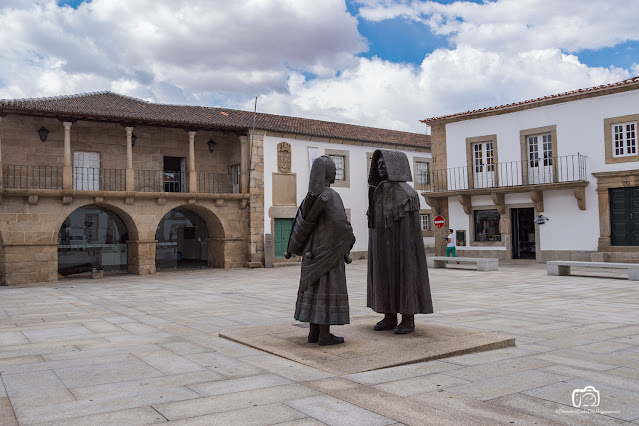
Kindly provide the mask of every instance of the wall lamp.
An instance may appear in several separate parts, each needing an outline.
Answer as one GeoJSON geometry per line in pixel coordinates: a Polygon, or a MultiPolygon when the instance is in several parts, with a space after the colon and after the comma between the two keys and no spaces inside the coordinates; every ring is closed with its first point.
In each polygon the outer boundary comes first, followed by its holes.
{"type": "Polygon", "coordinates": [[[45,142],[49,133],[49,131],[43,126],[37,131],[39,135],[42,142],[43,143],[45,142]]]}
{"type": "Polygon", "coordinates": [[[137,136],[134,134],[132,134],[131,139],[131,146],[134,147],[135,145],[136,139],[137,141],[137,136]]]}
{"type": "Polygon", "coordinates": [[[207,143],[209,150],[212,153],[214,151],[216,144],[216,142],[211,139],[207,143]]]}

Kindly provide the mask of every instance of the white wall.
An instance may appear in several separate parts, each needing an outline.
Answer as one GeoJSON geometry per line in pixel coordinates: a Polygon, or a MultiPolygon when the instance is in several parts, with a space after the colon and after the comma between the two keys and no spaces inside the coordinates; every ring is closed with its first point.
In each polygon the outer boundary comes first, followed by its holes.
{"type": "MultiPolygon", "coordinates": [[[[377,148],[369,146],[362,146],[311,141],[303,139],[295,139],[265,136],[264,145],[265,233],[272,233],[271,222],[268,212],[273,200],[272,173],[277,172],[277,145],[282,142],[288,142],[291,146],[291,172],[296,174],[297,184],[297,204],[299,205],[307,194],[310,171],[308,148],[313,147],[319,148],[320,155],[324,155],[326,149],[335,150],[349,151],[350,173],[350,188],[344,188],[332,186],[341,197],[346,209],[351,209],[351,221],[357,241],[353,249],[355,251],[366,251],[368,247],[368,230],[366,213],[368,206],[368,186],[367,153],[373,153],[377,148]]],[[[403,150],[408,158],[414,178],[413,161],[413,156],[431,158],[431,153],[403,150]]],[[[421,209],[430,209],[428,205],[420,195],[421,209]]],[[[433,246],[434,237],[425,238],[425,244],[433,246]]]]}
{"type": "MultiPolygon", "coordinates": [[[[596,191],[597,180],[590,173],[635,169],[639,167],[639,162],[605,164],[604,119],[639,113],[639,90],[568,102],[510,113],[446,124],[447,168],[466,167],[466,138],[497,134],[497,153],[499,163],[521,161],[520,144],[520,131],[538,127],[556,125],[557,138],[553,143],[554,156],[565,156],[579,153],[587,156],[587,179],[590,183],[586,189],[586,211],[581,211],[571,190],[544,191],[544,214],[551,220],[539,227],[541,250],[580,250],[596,251],[599,235],[598,199],[596,191]]],[[[455,198],[449,198],[450,226],[455,229],[464,229],[468,227],[468,218],[455,198]]],[[[533,205],[528,194],[510,194],[506,196],[506,204],[518,202],[533,205]]],[[[484,204],[480,197],[473,196],[472,205],[491,205],[492,201],[484,204]]]]}

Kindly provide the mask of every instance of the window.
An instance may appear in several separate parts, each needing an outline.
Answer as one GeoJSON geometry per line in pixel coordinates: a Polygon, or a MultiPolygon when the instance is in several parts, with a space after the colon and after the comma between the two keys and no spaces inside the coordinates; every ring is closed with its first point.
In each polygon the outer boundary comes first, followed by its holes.
{"type": "Polygon", "coordinates": [[[553,182],[553,159],[552,136],[550,132],[546,134],[532,135],[527,137],[528,153],[528,180],[530,184],[549,183],[553,182]]]}
{"type": "Polygon", "coordinates": [[[428,231],[430,230],[429,225],[429,221],[430,215],[428,214],[420,214],[420,218],[421,228],[422,231],[428,231]]]}
{"type": "Polygon", "coordinates": [[[502,173],[498,173],[497,166],[499,164],[498,157],[498,146],[497,135],[491,135],[475,136],[466,138],[466,161],[467,167],[466,171],[461,170],[462,176],[456,176],[448,182],[449,189],[468,189],[497,187],[501,178],[502,173]],[[466,187],[464,182],[465,178],[464,174],[467,174],[468,186],[466,187]]]}
{"type": "Polygon", "coordinates": [[[639,124],[639,113],[627,115],[607,118],[603,119],[604,129],[604,142],[605,164],[612,164],[639,161],[639,149],[637,149],[637,128],[639,124]]]}
{"type": "Polygon", "coordinates": [[[100,152],[74,152],[73,185],[73,189],[80,190],[86,190],[95,191],[100,190],[100,152]]]}
{"type": "Polygon", "coordinates": [[[496,209],[494,210],[478,210],[474,211],[474,223],[475,235],[474,237],[476,242],[480,242],[501,241],[499,229],[500,214],[496,209]]]}
{"type": "Polygon", "coordinates": [[[529,167],[540,167],[540,149],[539,142],[541,142],[541,147],[543,162],[543,166],[551,166],[553,154],[552,147],[552,137],[550,133],[547,134],[528,136],[529,167]]]}
{"type": "Polygon", "coordinates": [[[617,123],[612,125],[613,151],[613,157],[619,157],[637,155],[636,138],[636,122],[627,122],[625,123],[617,123]]]}
{"type": "Polygon", "coordinates": [[[331,155],[330,157],[334,162],[336,166],[336,175],[335,179],[338,180],[345,180],[345,160],[343,156],[335,156],[331,155]]]}
{"type": "Polygon", "coordinates": [[[428,186],[430,183],[430,163],[432,160],[432,158],[426,157],[422,157],[414,156],[412,160],[412,164],[414,188],[417,190],[429,190],[428,186]]]}
{"type": "Polygon", "coordinates": [[[331,185],[337,187],[343,187],[350,188],[350,172],[349,159],[350,153],[346,150],[324,149],[324,154],[330,157],[334,162],[336,166],[336,176],[334,184],[331,185]]]}
{"type": "Polygon", "coordinates": [[[425,162],[415,162],[415,183],[419,185],[425,185],[429,183],[429,164],[425,162]]]}
{"type": "Polygon", "coordinates": [[[572,157],[565,157],[561,160],[557,156],[558,149],[556,125],[549,125],[540,127],[520,130],[521,171],[514,162],[500,172],[507,185],[511,182],[515,185],[540,184],[553,183],[566,178],[573,173],[568,164],[572,162],[572,157]],[[562,161],[564,164],[556,164],[562,161]]]}

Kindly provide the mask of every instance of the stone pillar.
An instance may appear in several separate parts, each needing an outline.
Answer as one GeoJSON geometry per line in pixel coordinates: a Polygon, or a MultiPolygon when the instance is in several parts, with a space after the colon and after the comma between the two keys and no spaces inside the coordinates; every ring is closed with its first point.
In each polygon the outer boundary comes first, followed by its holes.
{"type": "Polygon", "coordinates": [[[157,240],[129,240],[127,243],[127,253],[128,271],[132,274],[141,275],[156,274],[156,267],[155,260],[157,240]]]}
{"type": "Polygon", "coordinates": [[[263,144],[264,132],[254,134],[250,168],[251,172],[249,187],[250,196],[249,217],[249,242],[248,240],[249,267],[260,267],[264,261],[264,177],[263,144]]]}
{"type": "Polygon", "coordinates": [[[132,136],[134,128],[132,127],[125,127],[126,133],[126,152],[127,156],[126,177],[125,175],[126,183],[126,191],[134,191],[135,189],[134,175],[132,153],[132,136]]]}
{"type": "Polygon", "coordinates": [[[197,183],[197,173],[195,169],[195,160],[194,141],[197,131],[188,131],[189,143],[188,166],[188,193],[194,193],[198,192],[197,183]]]}
{"type": "Polygon", "coordinates": [[[1,153],[2,141],[3,124],[2,123],[3,118],[0,114],[0,187],[4,187],[3,170],[3,166],[1,153]]]}
{"type": "Polygon", "coordinates": [[[240,186],[241,184],[240,193],[249,193],[249,178],[248,173],[249,167],[248,165],[250,160],[249,157],[249,138],[246,136],[240,136],[240,173],[241,171],[240,180],[240,186]]]}
{"type": "Polygon", "coordinates": [[[63,189],[73,189],[73,171],[71,149],[71,128],[72,122],[63,122],[64,130],[64,155],[63,178],[63,189]]]}

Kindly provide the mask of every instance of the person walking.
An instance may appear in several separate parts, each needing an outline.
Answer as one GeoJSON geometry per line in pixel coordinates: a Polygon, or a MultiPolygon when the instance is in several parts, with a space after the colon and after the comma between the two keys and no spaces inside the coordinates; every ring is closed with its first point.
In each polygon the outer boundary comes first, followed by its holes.
{"type": "Polygon", "coordinates": [[[452,255],[453,257],[457,257],[456,253],[455,244],[455,237],[452,229],[448,229],[448,236],[446,240],[447,243],[446,248],[446,257],[448,257],[452,255]]]}

